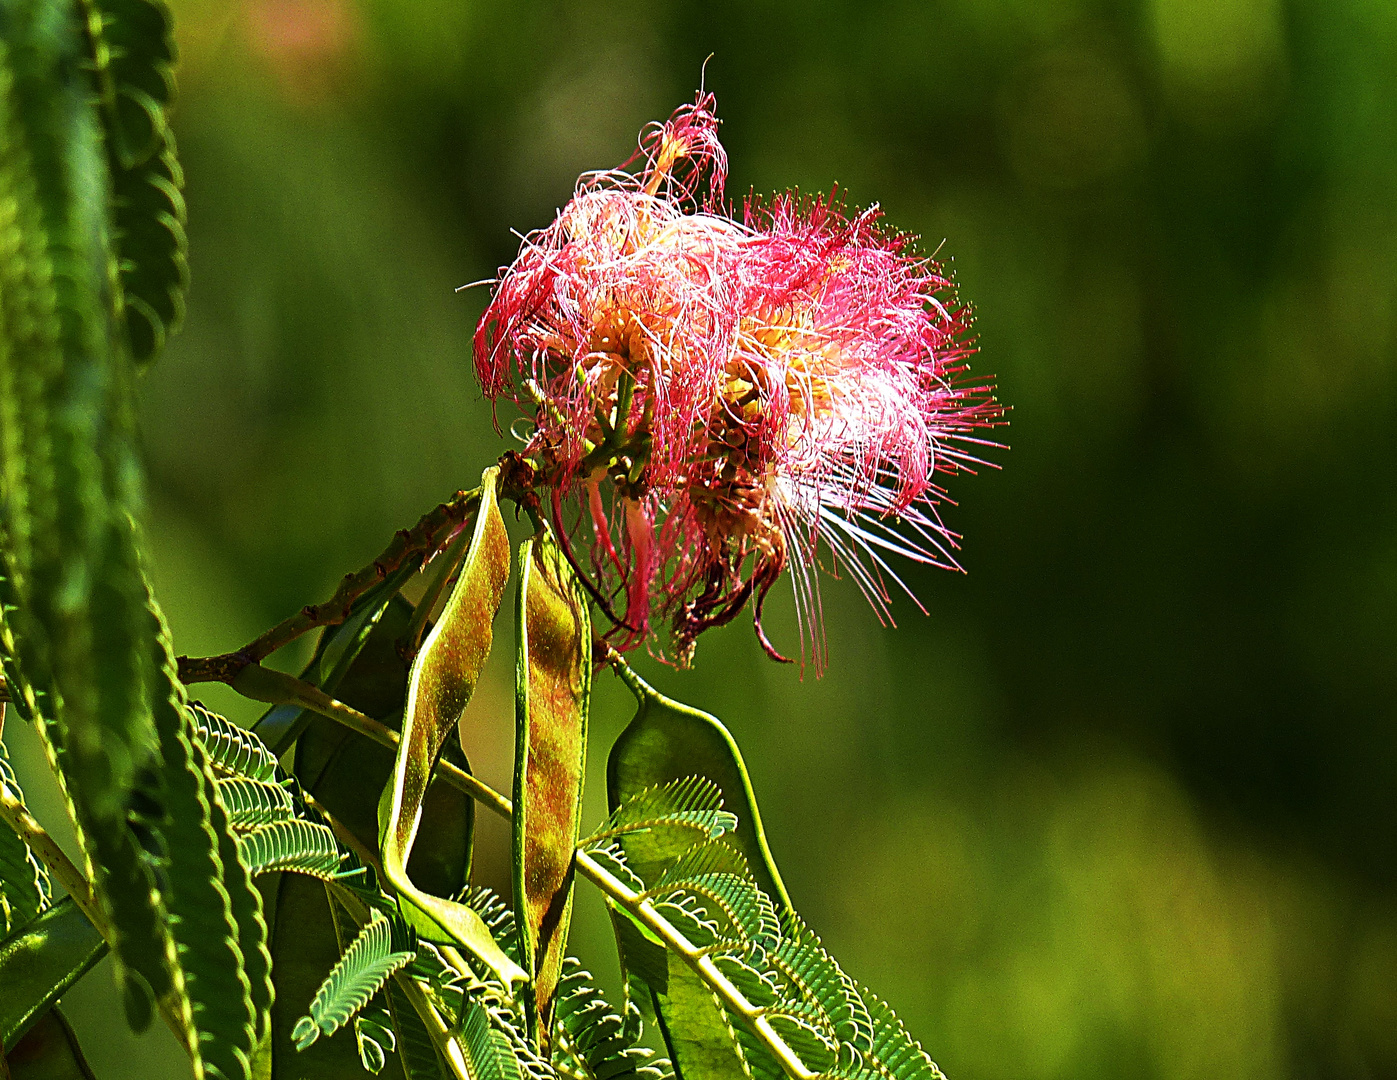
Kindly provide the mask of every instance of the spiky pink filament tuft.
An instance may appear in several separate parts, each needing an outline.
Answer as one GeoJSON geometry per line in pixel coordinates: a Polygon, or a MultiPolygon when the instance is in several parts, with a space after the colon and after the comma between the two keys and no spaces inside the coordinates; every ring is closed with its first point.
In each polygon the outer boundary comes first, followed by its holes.
{"type": "Polygon", "coordinates": [[[941,524],[936,507],[944,494],[932,478],[975,465],[980,431],[1004,419],[989,384],[968,378],[970,315],[935,262],[916,256],[911,238],[886,228],[876,206],[849,215],[836,197],[748,199],[738,221],[722,211],[726,166],[709,94],[642,134],[639,171],[588,174],[551,226],[527,237],[515,263],[502,273],[474,340],[477,371],[488,396],[510,393],[535,415],[529,447],[556,492],[582,494],[563,530],[591,523],[594,572],[603,591],[625,597],[624,646],[646,637],[652,605],[673,619],[675,654],[684,662],[701,630],[730,621],[752,597],[762,645],[779,657],[760,629],[761,599],[784,568],[791,567],[800,622],[818,668],[824,659],[817,579],[812,571],[822,541],[886,620],[890,598],[884,576],[901,585],[885,554],[953,568],[957,537],[941,524]],[[609,514],[600,490],[608,478],[614,495],[609,514]]]}

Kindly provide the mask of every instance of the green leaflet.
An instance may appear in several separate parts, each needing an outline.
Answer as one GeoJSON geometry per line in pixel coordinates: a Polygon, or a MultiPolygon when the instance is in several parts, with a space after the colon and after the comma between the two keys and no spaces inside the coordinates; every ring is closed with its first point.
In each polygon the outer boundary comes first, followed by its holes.
{"type": "Polygon", "coordinates": [[[295,812],[289,792],[279,785],[235,777],[217,780],[216,788],[219,799],[226,810],[230,826],[236,829],[248,829],[291,819],[295,812]]]}
{"type": "Polygon", "coordinates": [[[556,993],[555,1053],[561,1053],[574,1072],[605,1080],[623,1080],[634,1077],[638,1080],[662,1080],[673,1075],[667,1060],[653,1058],[653,1051],[639,1043],[641,1028],[638,1015],[633,1015],[629,1024],[613,1010],[591,976],[574,957],[566,957],[556,993]]]}
{"type": "Polygon", "coordinates": [[[5,990],[0,996],[0,1047],[11,1047],[67,990],[107,953],[107,945],[101,936],[71,900],[67,897],[0,943],[0,984],[5,990]]]}
{"type": "Polygon", "coordinates": [[[374,913],[323,982],[310,1005],[309,1013],[298,1021],[292,1033],[298,1050],[303,1050],[317,1040],[321,1034],[332,1035],[360,1011],[393,973],[407,964],[416,953],[411,940],[397,940],[392,923],[386,918],[374,913]]]}
{"type": "Polygon", "coordinates": [[[766,841],[750,779],[735,740],[717,718],[666,697],[647,684],[623,662],[616,661],[618,673],[639,701],[636,715],[613,745],[608,759],[607,780],[609,805],[613,811],[645,790],[684,777],[699,775],[715,783],[720,791],[722,802],[738,818],[735,837],[759,886],[773,900],[782,916],[794,911],[766,841]]]}
{"type": "Polygon", "coordinates": [[[354,1028],[357,1048],[363,1069],[376,1075],[382,1071],[388,1060],[388,1054],[393,1053],[398,1045],[392,1015],[386,1003],[386,990],[380,990],[366,1004],[354,1018],[354,1028]]]}
{"type": "Polygon", "coordinates": [[[126,335],[131,354],[139,364],[151,360],[182,321],[188,280],[183,181],[166,112],[174,97],[174,45],[170,12],[161,0],[83,0],[112,176],[116,232],[126,335]]]}
{"type": "Polygon", "coordinates": [[[392,777],[380,804],[380,838],[384,875],[398,893],[403,912],[417,931],[430,939],[459,943],[488,964],[507,985],[528,980],[525,972],[502,952],[475,911],[467,906],[422,892],[409,878],[406,866],[419,825],[422,805],[434,765],[462,714],[482,670],[491,645],[493,619],[498,610],[509,573],[510,552],[507,533],[497,503],[498,469],[492,467],[482,476],[482,493],[468,552],[454,591],[413,664],[402,736],[392,777]]]}
{"type": "Polygon", "coordinates": [[[159,829],[165,843],[168,904],[200,1059],[205,1073],[233,1080],[248,1077],[251,1059],[271,1004],[266,990],[265,931],[260,901],[232,844],[226,813],[217,799],[213,775],[186,708],[183,688],[177,678],[167,630],[153,597],[148,598],[148,616],[154,642],[150,702],[159,736],[163,761],[161,791],[166,812],[159,829]],[[254,997],[253,976],[259,983],[254,997]]]}
{"type": "Polygon", "coordinates": [[[57,1006],[48,1010],[9,1053],[7,1059],[12,1080],[96,1080],[82,1053],[75,1034],[57,1006]]]}
{"type": "Polygon", "coordinates": [[[519,1063],[507,1037],[492,1025],[485,1007],[475,1000],[467,1005],[461,1029],[461,1041],[472,1080],[523,1080],[519,1063]]]}
{"type": "Polygon", "coordinates": [[[553,993],[561,973],[570,920],[575,869],[573,855],[580,832],[591,674],[591,632],[586,597],[551,534],[546,531],[522,544],[517,610],[516,737],[512,832],[516,920],[521,930],[521,963],[534,977],[533,996],[537,1034],[551,1031],[553,993]]]}
{"type": "Polygon", "coordinates": [[[188,702],[191,720],[214,769],[227,776],[243,777],[265,783],[273,782],[277,775],[278,765],[275,757],[256,735],[233,724],[223,717],[209,710],[198,701],[188,702]]]}
{"type": "MultiPolygon", "coordinates": [[[[0,825],[0,933],[11,934],[22,928],[38,916],[50,903],[50,886],[47,872],[22,838],[7,827],[0,825]]],[[[0,783],[9,788],[11,793],[22,802],[23,796],[9,763],[4,744],[0,740],[0,783]]],[[[3,733],[4,705],[0,703],[0,733],[3,733]]]]}
{"type": "Polygon", "coordinates": [[[298,819],[279,822],[260,828],[238,839],[239,856],[253,875],[276,870],[289,870],[330,881],[338,875],[343,857],[332,830],[327,826],[298,819]]]}

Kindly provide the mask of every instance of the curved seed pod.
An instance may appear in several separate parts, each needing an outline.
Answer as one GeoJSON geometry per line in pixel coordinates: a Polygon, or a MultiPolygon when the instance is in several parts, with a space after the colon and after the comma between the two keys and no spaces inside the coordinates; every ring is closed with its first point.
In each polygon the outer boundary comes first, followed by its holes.
{"type": "Polygon", "coordinates": [[[404,725],[392,778],[380,803],[380,839],[385,877],[398,894],[403,913],[418,932],[428,939],[460,944],[492,968],[506,986],[528,980],[524,971],[500,949],[477,913],[468,906],[423,892],[409,878],[406,867],[418,828],[432,770],[460,718],[480,676],[492,642],[492,624],[501,602],[510,567],[509,539],[497,504],[498,469],[490,468],[482,477],[481,499],[467,552],[456,586],[415,661],[410,678],[404,725]]]}
{"type": "Polygon", "coordinates": [[[586,596],[551,533],[544,532],[521,545],[517,611],[516,738],[513,814],[513,847],[515,908],[524,966],[533,974],[536,1036],[552,1031],[552,1001],[561,973],[571,914],[575,851],[580,831],[591,673],[591,631],[586,596]]]}

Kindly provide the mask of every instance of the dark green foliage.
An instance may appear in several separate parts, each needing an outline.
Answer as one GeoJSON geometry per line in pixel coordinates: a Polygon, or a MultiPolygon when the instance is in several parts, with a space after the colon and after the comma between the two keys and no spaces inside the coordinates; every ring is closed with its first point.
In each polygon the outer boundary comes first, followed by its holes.
{"type": "Polygon", "coordinates": [[[117,249],[124,305],[123,320],[132,357],[140,364],[152,359],[183,320],[188,279],[183,180],[167,115],[174,95],[174,42],[169,10],[161,0],[85,0],[112,177],[117,249]]]}
{"type": "Polygon", "coordinates": [[[135,786],[153,759],[157,740],[144,700],[147,653],[141,624],[144,601],[130,516],[139,506],[131,408],[131,370],[113,327],[110,195],[83,23],[69,4],[16,0],[3,6],[4,86],[0,88],[0,178],[9,212],[3,226],[3,332],[0,337],[0,411],[4,411],[3,522],[7,669],[28,714],[37,715],[74,812],[83,846],[95,868],[97,891],[112,928],[129,1017],[140,1028],[151,1019],[151,996],[171,989],[173,955],[151,869],[126,817],[135,786]]]}
{"type": "Polygon", "coordinates": [[[11,1047],[80,978],[108,952],[106,942],[70,898],[65,898],[0,942],[0,1047],[11,1047]]]}
{"type": "Polygon", "coordinates": [[[216,790],[208,759],[190,721],[161,616],[151,598],[149,618],[156,647],[152,665],[151,707],[160,737],[162,759],[161,788],[166,814],[160,823],[168,883],[165,891],[200,1055],[208,1073],[231,1080],[249,1075],[250,1061],[271,1002],[266,991],[265,930],[258,896],[234,850],[220,842],[231,830],[216,790]],[[254,999],[251,977],[259,978],[259,996],[254,999]]]}
{"type": "Polygon", "coordinates": [[[34,1025],[14,1047],[7,1047],[6,1063],[12,1080],[97,1080],[84,1056],[74,1031],[58,1007],[54,1006],[37,1018],[34,1025]]]}
{"type": "Polygon", "coordinates": [[[444,1073],[440,1058],[422,1021],[408,1002],[406,995],[399,989],[390,984],[386,989],[398,1045],[397,1049],[403,1064],[406,1080],[442,1080],[444,1073]]]}

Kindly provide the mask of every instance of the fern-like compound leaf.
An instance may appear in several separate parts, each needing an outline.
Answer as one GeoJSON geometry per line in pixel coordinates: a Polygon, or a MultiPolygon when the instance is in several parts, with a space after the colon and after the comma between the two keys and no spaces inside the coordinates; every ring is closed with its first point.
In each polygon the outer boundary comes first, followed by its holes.
{"type": "Polygon", "coordinates": [[[273,783],[277,778],[279,766],[275,757],[257,735],[234,724],[197,701],[190,701],[189,706],[193,723],[216,771],[225,776],[246,778],[264,783],[273,783]]]}
{"type": "Polygon", "coordinates": [[[231,1080],[249,1076],[251,1059],[266,1019],[245,967],[263,975],[256,950],[265,949],[266,930],[258,897],[237,858],[236,849],[219,842],[229,836],[229,823],[216,795],[213,775],[201,744],[194,738],[165,625],[152,596],[148,598],[148,617],[155,642],[150,697],[162,754],[161,792],[167,813],[159,825],[165,848],[168,899],[200,1062],[215,1074],[231,1080]],[[234,898],[247,905],[242,911],[245,924],[241,926],[234,898]]]}
{"type": "Polygon", "coordinates": [[[416,955],[412,944],[395,933],[392,921],[375,913],[347,949],[320,987],[310,1005],[308,1014],[300,1019],[292,1032],[298,1049],[303,1049],[314,1043],[321,1034],[331,1035],[356,1015],[392,974],[406,965],[416,955]]]}
{"type": "MultiPolygon", "coordinates": [[[[596,837],[588,853],[623,881],[635,880],[651,911],[698,950],[686,959],[669,950],[631,915],[618,907],[613,918],[629,979],[643,985],[647,1005],[656,1009],[666,1041],[685,1075],[749,1075],[756,1080],[783,1080],[786,1074],[777,1055],[778,1044],[759,1032],[698,976],[690,962],[703,953],[750,1006],[759,1010],[782,1043],[812,1073],[851,1080],[942,1080],[941,1074],[888,1007],[850,979],[793,912],[782,916],[727,833],[679,848],[679,840],[694,837],[687,819],[674,820],[675,808],[701,816],[715,809],[711,786],[686,780],[648,789],[616,810],[596,837]]],[[[585,1018],[603,1015],[586,992],[559,999],[560,1015],[585,1018]]],[[[572,1047],[579,1067],[586,1067],[585,1042],[563,1030],[559,1041],[572,1047]]],[[[608,1018],[595,1031],[611,1037],[622,1022],[608,1018]]]]}
{"type": "Polygon", "coordinates": [[[722,809],[722,791],[717,785],[699,776],[689,776],[651,787],[641,792],[618,808],[602,827],[583,842],[589,846],[632,832],[642,832],[660,828],[688,832],[687,839],[676,840],[686,847],[702,840],[716,838],[736,828],[737,818],[722,809]]]}
{"type": "Polygon", "coordinates": [[[565,1055],[572,1072],[599,1080],[624,1080],[633,1076],[639,1080],[659,1080],[672,1074],[668,1061],[655,1058],[652,1050],[640,1043],[641,1031],[637,1016],[630,1025],[613,1009],[590,975],[574,957],[567,957],[564,963],[556,999],[554,1043],[557,1051],[565,1055]]]}
{"type": "Polygon", "coordinates": [[[236,777],[217,780],[217,793],[227,812],[230,825],[237,829],[253,829],[276,822],[290,820],[296,815],[290,792],[280,785],[236,777]]]}
{"type": "Polygon", "coordinates": [[[485,1007],[478,1002],[472,1001],[468,1004],[461,1030],[461,1044],[467,1058],[469,1073],[476,1080],[524,1080],[518,1060],[507,1036],[493,1025],[485,1007]]]}
{"type": "Polygon", "coordinates": [[[332,830],[327,826],[298,819],[273,823],[238,838],[238,850],[243,863],[253,875],[276,870],[294,871],[330,881],[338,876],[344,858],[332,830]]]}
{"type": "Polygon", "coordinates": [[[170,13],[163,0],[86,0],[92,55],[112,177],[117,249],[124,305],[123,322],[131,354],[139,364],[151,360],[182,321],[188,283],[186,219],[182,176],[167,115],[174,96],[174,45],[170,13]]]}

